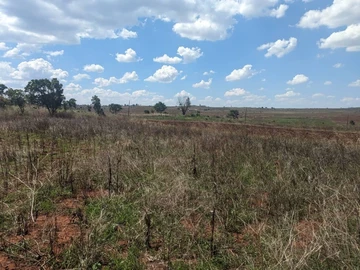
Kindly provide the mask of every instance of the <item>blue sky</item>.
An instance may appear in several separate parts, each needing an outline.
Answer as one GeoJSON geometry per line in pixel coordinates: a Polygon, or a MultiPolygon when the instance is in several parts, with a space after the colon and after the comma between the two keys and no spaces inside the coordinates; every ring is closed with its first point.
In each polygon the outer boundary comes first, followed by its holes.
{"type": "Polygon", "coordinates": [[[168,105],[175,105],[179,96],[189,95],[193,103],[211,106],[292,107],[300,108],[315,107],[341,107],[360,106],[360,0],[182,0],[137,0],[129,1],[121,0],[93,1],[81,0],[67,1],[51,0],[23,1],[0,0],[0,82],[10,87],[23,88],[30,79],[56,77],[62,81],[67,99],[74,97],[81,104],[89,104],[93,95],[98,95],[104,105],[111,103],[152,105],[161,100],[168,105]]]}

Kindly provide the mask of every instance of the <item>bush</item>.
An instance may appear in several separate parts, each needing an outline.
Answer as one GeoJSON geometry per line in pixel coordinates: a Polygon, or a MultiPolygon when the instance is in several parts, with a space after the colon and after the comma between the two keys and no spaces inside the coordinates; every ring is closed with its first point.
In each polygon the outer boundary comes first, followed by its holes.
{"type": "Polygon", "coordinates": [[[350,123],[350,125],[354,126],[355,125],[355,121],[353,120],[352,120],[348,123],[350,123]]]}
{"type": "Polygon", "coordinates": [[[145,115],[146,114],[150,114],[150,111],[148,110],[144,110],[145,115]]]}

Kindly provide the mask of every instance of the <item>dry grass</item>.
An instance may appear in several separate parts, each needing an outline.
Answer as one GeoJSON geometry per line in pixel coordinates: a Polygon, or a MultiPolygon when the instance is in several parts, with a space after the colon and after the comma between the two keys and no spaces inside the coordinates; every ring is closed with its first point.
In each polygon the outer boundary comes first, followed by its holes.
{"type": "Polygon", "coordinates": [[[93,269],[270,269],[356,269],[360,262],[359,212],[360,146],[357,140],[359,134],[328,136],[303,136],[303,131],[291,130],[290,137],[276,129],[269,133],[251,132],[251,127],[195,124],[160,123],[145,120],[114,117],[75,116],[66,118],[50,118],[40,114],[14,118],[3,116],[0,126],[0,268],[19,269],[68,269],[72,268],[93,269]]]}

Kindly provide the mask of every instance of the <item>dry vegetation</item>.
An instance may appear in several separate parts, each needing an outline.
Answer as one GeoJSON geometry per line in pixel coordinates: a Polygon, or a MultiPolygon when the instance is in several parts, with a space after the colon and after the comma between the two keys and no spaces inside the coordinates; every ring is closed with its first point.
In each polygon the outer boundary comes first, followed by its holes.
{"type": "Polygon", "coordinates": [[[117,116],[111,117],[100,117],[81,115],[65,118],[51,118],[40,113],[26,116],[2,115],[0,126],[0,269],[266,269],[356,269],[360,264],[360,133],[333,133],[331,137],[315,133],[311,136],[303,136],[302,131],[292,130],[290,136],[283,136],[280,129],[261,134],[250,126],[223,124],[206,125],[166,123],[117,116]]]}

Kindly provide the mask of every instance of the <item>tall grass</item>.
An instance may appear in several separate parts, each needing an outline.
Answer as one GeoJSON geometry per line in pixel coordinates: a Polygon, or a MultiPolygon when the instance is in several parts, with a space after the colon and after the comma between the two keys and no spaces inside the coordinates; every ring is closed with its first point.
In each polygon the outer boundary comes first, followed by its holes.
{"type": "Polygon", "coordinates": [[[50,118],[43,115],[4,119],[0,125],[0,195],[0,233],[1,253],[20,267],[26,264],[39,267],[99,269],[141,269],[145,268],[166,269],[293,269],[356,268],[360,262],[359,211],[360,145],[343,141],[311,140],[299,137],[287,138],[275,135],[266,137],[252,136],[244,129],[217,130],[210,125],[204,128],[188,125],[175,126],[120,117],[103,118],[84,116],[69,118],[50,118]],[[72,237],[68,242],[60,238],[62,225],[72,237]],[[48,219],[47,230],[41,224],[43,215],[48,219]],[[72,201],[73,207],[64,206],[64,201],[72,201]],[[69,220],[64,225],[61,220],[69,220]]]}

